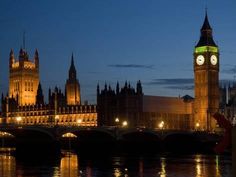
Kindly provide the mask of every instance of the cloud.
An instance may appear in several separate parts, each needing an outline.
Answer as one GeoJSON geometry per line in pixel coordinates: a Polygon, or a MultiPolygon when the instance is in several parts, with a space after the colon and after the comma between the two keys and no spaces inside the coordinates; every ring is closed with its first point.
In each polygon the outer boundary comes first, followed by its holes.
{"type": "Polygon", "coordinates": [[[133,68],[148,69],[154,69],[154,65],[148,65],[134,64],[116,64],[112,65],[108,65],[109,67],[122,68],[133,68]]]}
{"type": "Polygon", "coordinates": [[[192,78],[174,78],[172,79],[154,79],[150,82],[147,83],[147,85],[175,85],[188,84],[192,84],[194,83],[194,79],[192,78]]]}
{"type": "Polygon", "coordinates": [[[181,90],[193,90],[194,86],[194,79],[192,78],[174,78],[172,79],[154,79],[150,82],[146,83],[146,85],[151,85],[162,86],[167,89],[178,90],[176,89],[181,90]]]}
{"type": "MultiPolygon", "coordinates": [[[[193,90],[194,88],[194,79],[192,78],[175,78],[171,79],[154,79],[150,82],[143,83],[146,85],[160,86],[167,89],[176,90],[193,90]]],[[[234,83],[235,81],[231,79],[222,79],[220,80],[219,81],[219,86],[221,87],[234,83]]]]}
{"type": "Polygon", "coordinates": [[[236,65],[232,66],[232,67],[222,70],[222,73],[229,74],[236,74],[236,65]]]}
{"type": "Polygon", "coordinates": [[[165,88],[169,89],[178,90],[193,90],[194,89],[194,85],[187,85],[189,86],[185,85],[180,85],[178,86],[166,86],[165,88]]]}

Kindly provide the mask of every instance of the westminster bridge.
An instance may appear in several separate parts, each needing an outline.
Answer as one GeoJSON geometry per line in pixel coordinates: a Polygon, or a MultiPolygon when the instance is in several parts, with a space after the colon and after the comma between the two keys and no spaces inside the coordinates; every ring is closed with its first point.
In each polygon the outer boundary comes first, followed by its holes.
{"type": "Polygon", "coordinates": [[[0,126],[0,139],[2,140],[0,143],[1,146],[5,146],[10,143],[15,145],[16,150],[25,152],[36,151],[47,152],[45,151],[54,152],[59,151],[63,147],[67,148],[84,149],[90,152],[99,152],[103,150],[107,151],[115,148],[126,149],[133,151],[140,149],[145,149],[145,151],[154,150],[156,151],[161,149],[170,150],[180,150],[184,151],[197,150],[212,150],[216,143],[220,140],[220,136],[218,134],[200,131],[180,130],[152,129],[145,128],[111,127],[82,127],[78,126],[44,125],[27,125],[7,124],[0,126]]]}

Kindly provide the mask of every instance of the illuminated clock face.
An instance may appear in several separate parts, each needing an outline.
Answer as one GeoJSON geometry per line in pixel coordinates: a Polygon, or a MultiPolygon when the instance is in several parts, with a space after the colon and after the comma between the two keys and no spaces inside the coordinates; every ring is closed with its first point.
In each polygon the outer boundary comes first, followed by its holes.
{"type": "Polygon", "coordinates": [[[198,57],[197,55],[196,61],[198,65],[203,65],[205,60],[204,56],[203,55],[199,55],[198,57]]]}
{"type": "Polygon", "coordinates": [[[216,55],[212,55],[210,59],[210,61],[212,65],[216,65],[217,63],[217,59],[216,55]]]}

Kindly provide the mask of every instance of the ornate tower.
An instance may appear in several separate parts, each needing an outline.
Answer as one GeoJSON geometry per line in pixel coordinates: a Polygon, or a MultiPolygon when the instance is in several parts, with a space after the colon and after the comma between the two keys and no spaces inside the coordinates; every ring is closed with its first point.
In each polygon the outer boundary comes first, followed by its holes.
{"type": "Polygon", "coordinates": [[[76,70],[74,64],[73,54],[72,53],[71,61],[71,65],[69,71],[69,77],[66,82],[66,95],[67,105],[74,105],[79,104],[81,103],[80,90],[80,85],[76,77],[76,70]]]}
{"type": "Polygon", "coordinates": [[[39,59],[37,50],[36,50],[34,58],[34,62],[30,61],[27,52],[23,49],[21,47],[19,54],[19,58],[16,62],[13,51],[12,49],[10,53],[9,64],[9,97],[12,97],[16,99],[18,98],[18,105],[35,104],[36,102],[36,98],[37,90],[39,82],[39,59]]]}
{"type": "Polygon", "coordinates": [[[218,111],[219,107],[219,50],[213,39],[212,33],[212,29],[209,23],[207,14],[206,12],[205,19],[203,25],[201,29],[201,35],[199,41],[195,47],[194,52],[194,59],[193,63],[194,67],[194,76],[195,90],[194,113],[194,122],[197,129],[206,130],[210,131],[214,130],[216,123],[212,116],[212,115],[218,111]]]}

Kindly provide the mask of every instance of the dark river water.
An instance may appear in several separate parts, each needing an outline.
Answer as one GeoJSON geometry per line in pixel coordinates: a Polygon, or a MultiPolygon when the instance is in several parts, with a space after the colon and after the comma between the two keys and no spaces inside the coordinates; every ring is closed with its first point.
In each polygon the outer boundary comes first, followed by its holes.
{"type": "Polygon", "coordinates": [[[154,177],[233,177],[231,170],[232,170],[232,165],[230,156],[206,155],[197,154],[191,155],[173,155],[168,154],[158,155],[146,155],[142,156],[138,155],[125,155],[95,156],[82,156],[64,151],[61,157],[51,159],[43,158],[38,159],[33,157],[29,160],[21,159],[16,158],[12,153],[6,152],[0,152],[0,177],[81,177],[154,177]]]}

